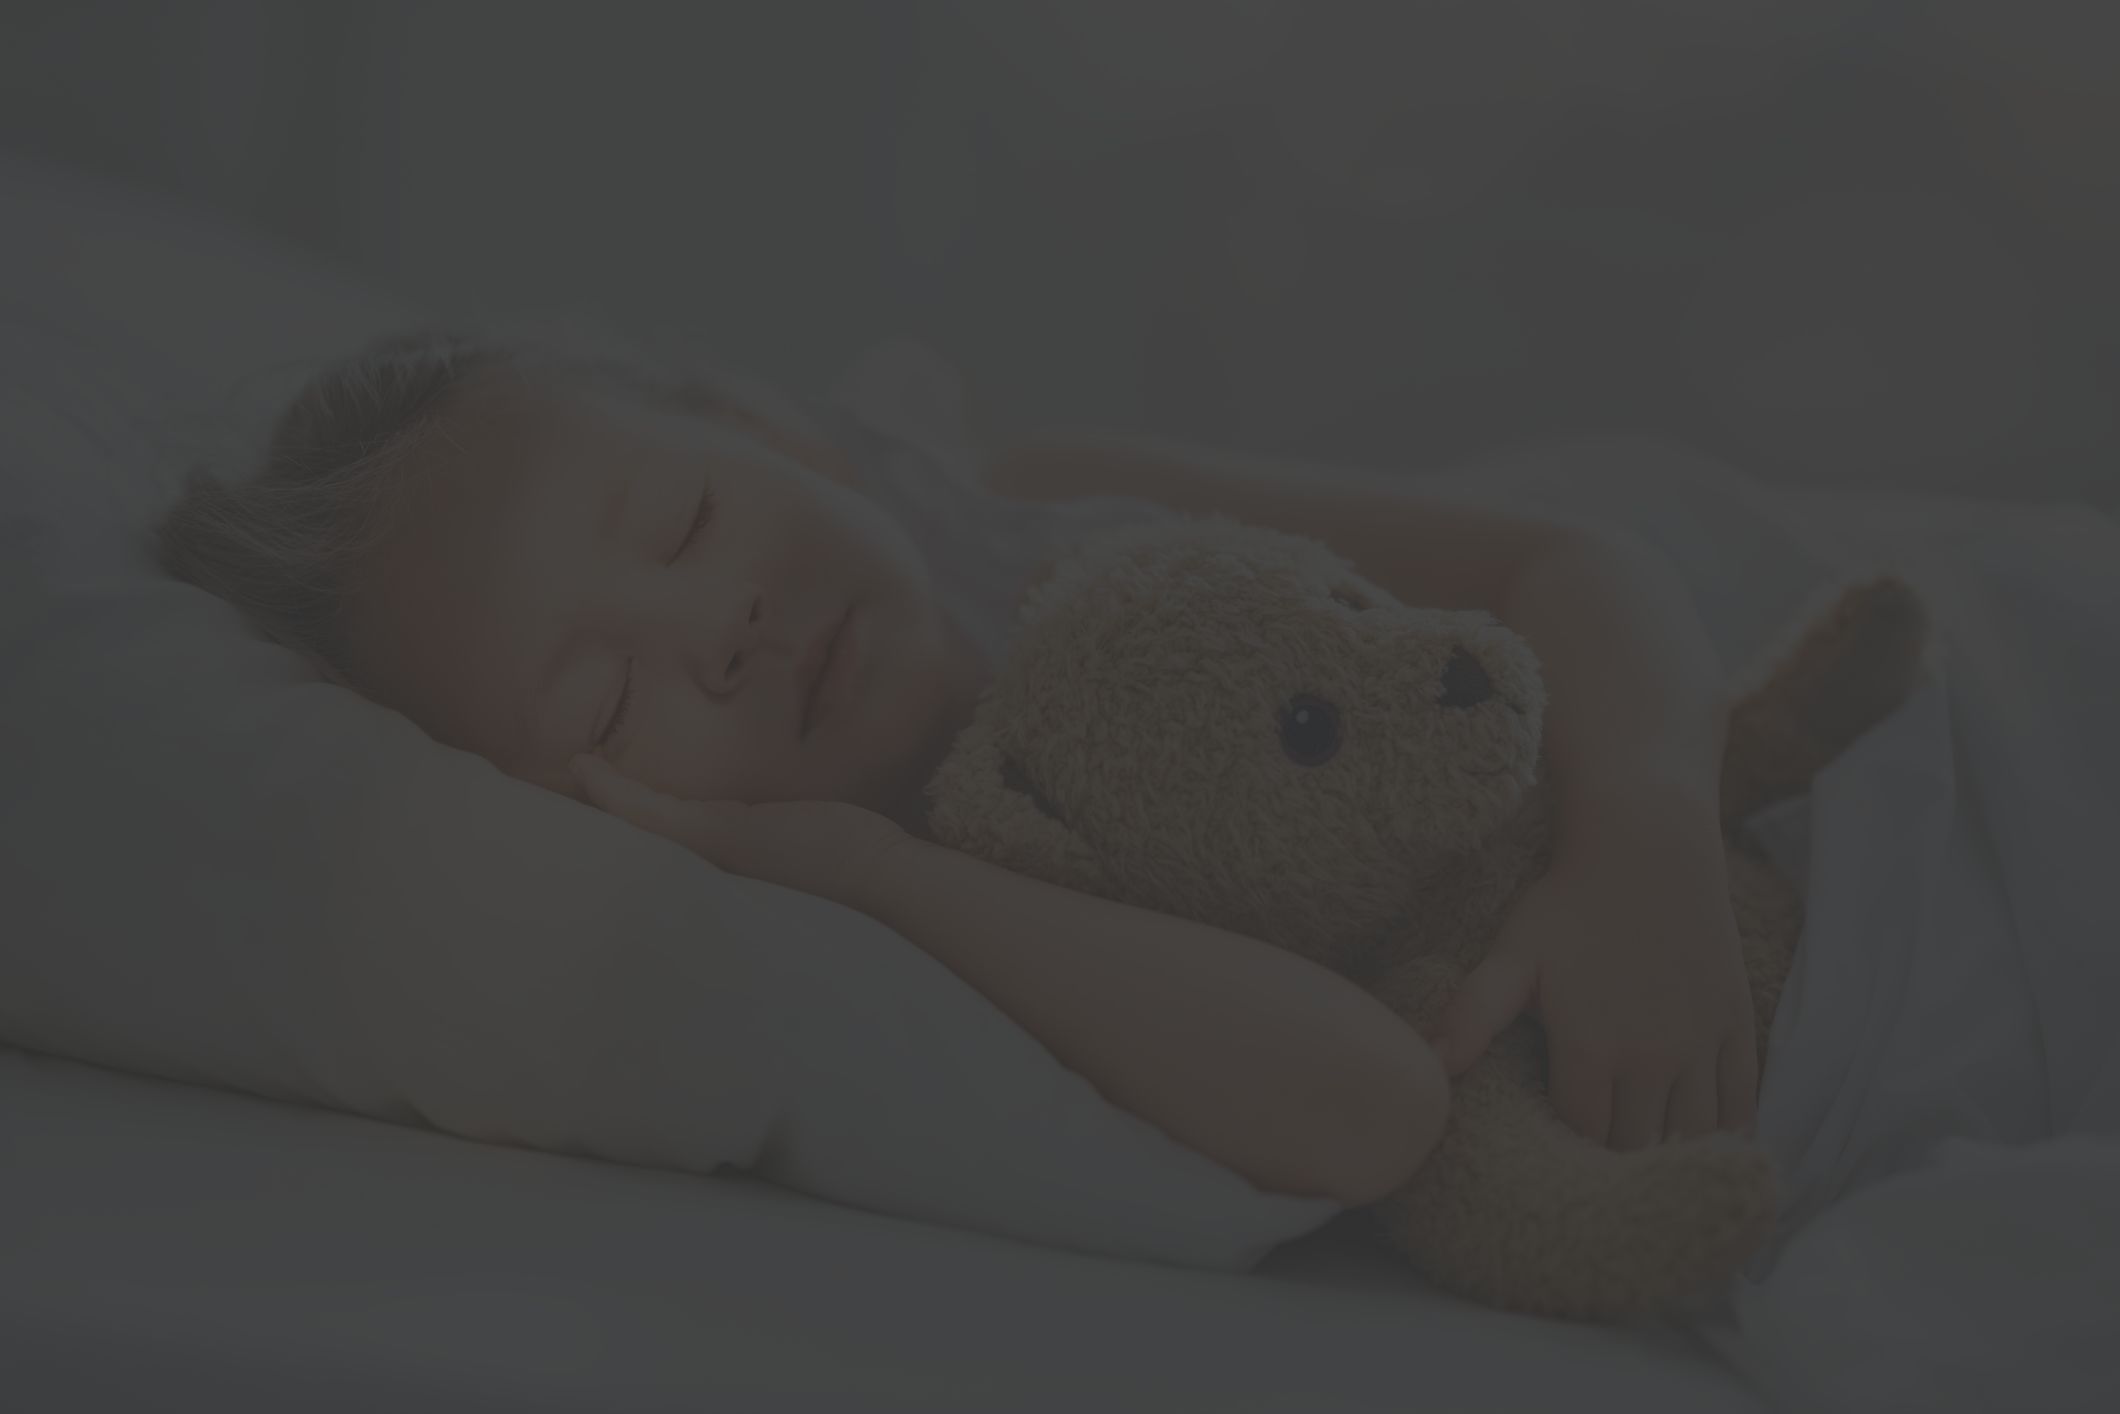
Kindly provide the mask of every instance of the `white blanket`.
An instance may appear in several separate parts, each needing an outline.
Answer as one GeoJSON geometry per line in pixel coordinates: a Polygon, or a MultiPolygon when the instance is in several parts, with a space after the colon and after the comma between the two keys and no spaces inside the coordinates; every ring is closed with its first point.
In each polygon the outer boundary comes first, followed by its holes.
{"type": "Polygon", "coordinates": [[[2120,846],[2120,537],[2111,523],[2091,515],[1904,506],[1839,508],[1837,540],[1851,553],[1888,556],[1915,577],[1937,610],[1945,641],[1939,681],[1827,775],[1812,795],[1807,859],[1813,911],[1761,1125],[1789,1167],[1795,1200],[1778,1258],[1737,1294],[1737,1358],[1795,1407],[1821,1410],[2120,1409],[2120,902],[2112,887],[2120,846]]]}
{"type": "Polygon", "coordinates": [[[1579,463],[1507,471],[1507,484],[1633,526],[1683,565],[1712,630],[1735,666],[1833,577],[1892,566],[1915,582],[1934,610],[1941,643],[1933,674],[1910,703],[1825,772],[1809,799],[1759,817],[1754,833],[1807,884],[1810,922],[1780,1014],[1762,1098],[1761,1133],[1782,1166],[1789,1194],[1784,1223],[1708,1336],[1778,1401],[1802,1410],[2120,1409],[2120,946],[2120,744],[2120,529],[2097,512],[1765,489],[1746,481],[1638,472],[1616,461],[1594,476],[1579,463]]]}

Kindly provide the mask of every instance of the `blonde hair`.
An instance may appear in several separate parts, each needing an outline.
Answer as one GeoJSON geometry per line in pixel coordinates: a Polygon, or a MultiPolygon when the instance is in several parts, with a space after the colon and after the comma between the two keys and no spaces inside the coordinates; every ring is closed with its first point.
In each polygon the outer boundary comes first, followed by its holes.
{"type": "Polygon", "coordinates": [[[678,368],[616,341],[579,335],[473,334],[442,329],[420,329],[385,337],[324,368],[305,383],[275,420],[259,468],[243,479],[226,480],[203,467],[192,469],[176,502],[154,529],[154,554],[163,571],[233,604],[260,633],[301,655],[327,680],[354,687],[348,668],[343,612],[352,575],[389,523],[399,467],[433,431],[454,395],[475,376],[501,370],[553,372],[666,409],[735,416],[754,435],[777,442],[775,423],[801,414],[762,386],[692,362],[678,368]]]}

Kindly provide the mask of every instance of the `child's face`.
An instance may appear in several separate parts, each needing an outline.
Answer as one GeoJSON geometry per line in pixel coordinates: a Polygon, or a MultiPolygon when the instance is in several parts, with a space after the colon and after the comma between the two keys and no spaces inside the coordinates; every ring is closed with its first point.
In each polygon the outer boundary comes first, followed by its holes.
{"type": "Polygon", "coordinates": [[[969,710],[978,670],[968,643],[940,609],[916,548],[825,451],[774,450],[716,419],[655,410],[549,378],[502,375],[468,384],[404,469],[405,500],[350,596],[351,665],[356,681],[446,743],[479,753],[511,773],[577,796],[568,761],[593,750],[642,782],[683,798],[850,800],[897,814],[909,804],[969,710]],[[827,677],[815,672],[837,628],[827,677]]]}

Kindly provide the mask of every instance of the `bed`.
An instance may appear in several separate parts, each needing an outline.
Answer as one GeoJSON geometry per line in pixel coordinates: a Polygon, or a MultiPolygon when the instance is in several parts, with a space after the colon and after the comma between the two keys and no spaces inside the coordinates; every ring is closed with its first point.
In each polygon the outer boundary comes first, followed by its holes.
{"type": "MultiPolygon", "coordinates": [[[[2092,511],[1653,484],[1636,497],[1641,530],[1676,548],[1727,642],[1763,634],[1809,585],[1734,574],[1730,537],[1802,534],[1817,556],[1892,557],[1926,575],[1962,661],[1804,802],[1757,826],[1805,880],[1819,914],[1782,1020],[1761,1125],[1794,1177],[1796,1201],[1775,1246],[1723,1311],[1685,1327],[1596,1328],[1496,1314],[1441,1296],[1373,1247],[1354,1214],[1279,1248],[1241,1275],[1098,1257],[860,1210],[738,1174],[689,1174],[498,1144],[6,1046],[0,1049],[0,1369],[21,1409],[1244,1409],[1837,1409],[2120,1406],[2120,1375],[2104,1339],[2120,1320],[2120,1068],[2094,999],[2120,1000],[2120,912],[2091,885],[2120,848],[2120,753],[2104,735],[2120,702],[2120,530],[2092,511]]],[[[217,319],[229,358],[262,366],[386,324],[402,313],[288,251],[75,173],[3,160],[7,311],[52,333],[137,347],[143,369],[185,360],[188,330],[217,319]]],[[[1561,500],[1588,493],[1535,462],[1495,474],[1561,500]]]]}

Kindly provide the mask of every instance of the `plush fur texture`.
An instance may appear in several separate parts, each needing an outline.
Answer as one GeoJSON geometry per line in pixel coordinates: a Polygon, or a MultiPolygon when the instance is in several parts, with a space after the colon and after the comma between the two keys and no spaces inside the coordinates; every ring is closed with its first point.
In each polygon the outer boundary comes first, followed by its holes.
{"type": "MultiPolygon", "coordinates": [[[[1006,663],[929,789],[931,827],[942,842],[1038,878],[1262,938],[1353,978],[1418,1027],[1432,1022],[1489,947],[1512,900],[1546,865],[1549,837],[1540,745],[1545,692],[1534,653],[1489,616],[1406,607],[1320,543],[1211,516],[1106,533],[1063,564],[1028,596],[1006,663]]],[[[1440,1285],[1506,1309],[1595,1319],[1677,1311],[1726,1282],[1772,1226],[1776,1178],[1762,1148],[1730,1135],[1618,1153],[1581,1139],[1550,1106],[1541,1033],[1528,1019],[1514,1024],[1456,1084],[1444,1140],[1411,1182],[1373,1210],[1387,1238],[1440,1285]]],[[[1927,620],[1912,590],[1889,577],[1841,592],[1763,668],[1733,713],[1723,791],[1730,822],[1805,787],[1816,770],[1904,700],[1920,664],[1927,620]]],[[[1761,1054],[1802,923],[1791,885],[1732,837],[1731,886],[1756,1001],[1761,1054]]]]}

